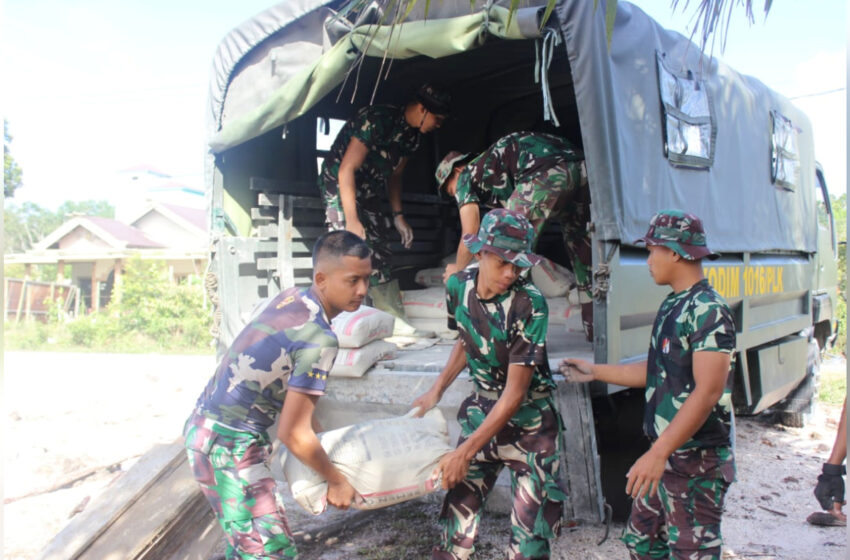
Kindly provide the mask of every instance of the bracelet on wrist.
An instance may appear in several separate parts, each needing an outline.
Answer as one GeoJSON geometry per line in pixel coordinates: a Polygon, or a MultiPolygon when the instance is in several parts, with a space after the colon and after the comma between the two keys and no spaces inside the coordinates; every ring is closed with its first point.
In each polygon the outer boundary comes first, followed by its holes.
{"type": "Polygon", "coordinates": [[[403,211],[393,211],[392,214],[393,217],[397,217],[398,216],[403,215],[403,211]]]}

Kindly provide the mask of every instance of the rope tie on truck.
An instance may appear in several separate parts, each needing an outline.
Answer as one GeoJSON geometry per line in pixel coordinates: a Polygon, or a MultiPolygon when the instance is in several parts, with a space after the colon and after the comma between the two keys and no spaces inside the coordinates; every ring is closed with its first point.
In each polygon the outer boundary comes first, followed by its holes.
{"type": "Polygon", "coordinates": [[[535,40],[535,67],[534,71],[535,83],[540,83],[543,101],[544,120],[552,122],[556,127],[560,125],[559,121],[556,116],[549,83],[548,75],[548,71],[554,56],[554,50],[561,42],[560,34],[553,28],[547,27],[542,30],[543,38],[535,40]]]}

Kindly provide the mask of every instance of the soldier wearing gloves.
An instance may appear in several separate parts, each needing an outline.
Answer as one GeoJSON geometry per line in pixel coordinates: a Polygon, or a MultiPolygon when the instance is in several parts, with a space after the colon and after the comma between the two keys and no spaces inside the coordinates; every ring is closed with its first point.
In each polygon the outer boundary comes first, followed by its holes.
{"type": "Polygon", "coordinates": [[[373,273],[371,295],[372,305],[397,316],[397,334],[416,334],[415,329],[406,323],[397,281],[391,280],[389,240],[393,225],[400,235],[403,247],[410,248],[413,241],[413,231],[404,217],[401,198],[402,188],[402,176],[408,157],[418,149],[423,135],[439,128],[450,110],[450,97],[447,91],[429,83],[420,87],[412,101],[400,108],[387,105],[376,105],[362,108],[341,129],[321,167],[318,183],[326,208],[326,221],[330,230],[348,230],[365,239],[373,253],[373,273]],[[392,213],[391,218],[382,209],[382,205],[388,197],[392,213]]]}
{"type": "Polygon", "coordinates": [[[845,497],[845,486],[843,477],[846,473],[846,468],[843,464],[847,454],[846,409],[846,396],[842,410],[835,442],[829,458],[822,468],[822,473],[818,476],[814,494],[824,512],[815,512],[807,518],[809,522],[816,525],[831,526],[846,526],[846,516],[841,507],[846,504],[845,497]]]}
{"type": "Polygon", "coordinates": [[[650,449],[635,462],[627,473],[626,492],[634,499],[629,521],[622,538],[632,559],[669,558],[695,560],[719,559],[721,552],[721,519],[725,495],[734,478],[735,468],[730,439],[732,417],[731,396],[736,338],[732,315],[727,305],[703,276],[701,259],[718,257],[707,248],[702,222],[695,216],[676,210],[664,210],[653,217],[646,235],[637,241],[646,243],[649,249],[648,266],[655,283],[670,286],[673,290],[662,303],[653,326],[647,361],[635,364],[619,365],[593,364],[581,359],[565,359],[559,367],[568,382],[600,381],[630,387],[645,387],[644,431],[651,442],[650,449]]]}
{"type": "MultiPolygon", "coordinates": [[[[517,132],[502,137],[485,151],[472,159],[469,154],[452,151],[444,157],[435,174],[439,190],[443,189],[457,201],[463,234],[474,234],[480,225],[479,204],[494,208],[500,206],[523,214],[534,227],[534,244],[549,219],[559,219],[565,245],[576,279],[582,310],[582,319],[588,340],[592,340],[592,318],[591,279],[592,257],[587,225],[590,220],[590,197],[583,154],[564,138],[543,133],[517,132]]],[[[446,267],[444,281],[453,273],[465,268],[472,260],[471,254],[462,241],[458,247],[456,262],[446,267]]]]}
{"type": "Polygon", "coordinates": [[[462,432],[456,449],[442,458],[438,466],[444,488],[449,489],[440,518],[443,528],[442,539],[431,555],[433,559],[446,560],[470,559],[483,505],[504,466],[510,469],[514,498],[511,518],[512,528],[507,558],[512,560],[549,558],[550,540],[555,537],[560,525],[562,503],[566,497],[558,478],[561,421],[550,392],[556,387],[549,368],[545,343],[548,323],[548,305],[539,290],[519,273],[540,260],[532,253],[534,229],[522,214],[499,208],[485,215],[477,234],[464,236],[464,242],[479,262],[479,267],[466,269],[450,277],[446,288],[449,327],[459,332],[459,338],[435,384],[412,403],[425,411],[433,407],[464,368],[468,367],[475,389],[459,407],[458,418],[462,432]]]}

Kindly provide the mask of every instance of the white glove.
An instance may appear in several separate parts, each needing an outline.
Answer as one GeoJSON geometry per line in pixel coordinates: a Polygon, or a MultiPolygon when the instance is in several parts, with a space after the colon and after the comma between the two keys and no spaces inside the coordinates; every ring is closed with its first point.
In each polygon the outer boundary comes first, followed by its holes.
{"type": "Polygon", "coordinates": [[[411,226],[408,224],[403,215],[400,214],[393,217],[394,225],[401,237],[401,242],[404,248],[408,249],[411,247],[413,239],[413,232],[411,226]]]}

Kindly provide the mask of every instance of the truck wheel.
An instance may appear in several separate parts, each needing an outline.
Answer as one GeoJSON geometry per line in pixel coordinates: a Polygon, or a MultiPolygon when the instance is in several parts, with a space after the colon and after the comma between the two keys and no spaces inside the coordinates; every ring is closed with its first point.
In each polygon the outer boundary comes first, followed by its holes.
{"type": "Polygon", "coordinates": [[[820,373],[821,359],[820,346],[815,338],[809,341],[806,376],[800,383],[779,406],[779,421],[782,425],[799,428],[803,427],[813,413],[818,391],[818,386],[820,373]]]}

